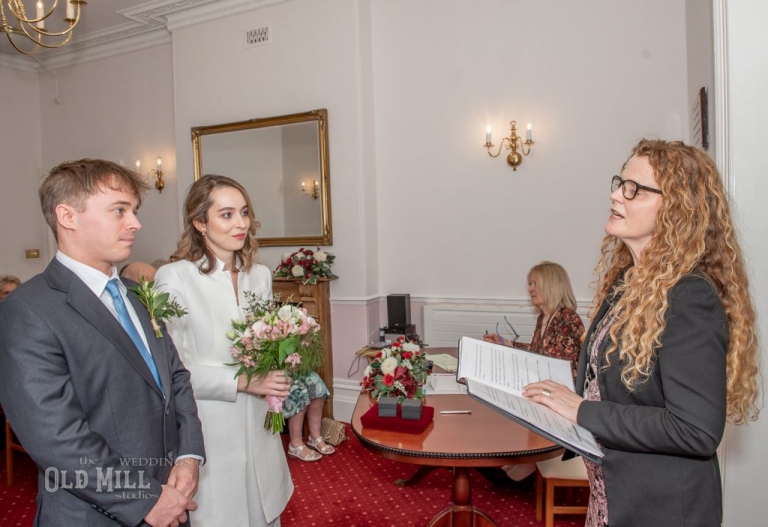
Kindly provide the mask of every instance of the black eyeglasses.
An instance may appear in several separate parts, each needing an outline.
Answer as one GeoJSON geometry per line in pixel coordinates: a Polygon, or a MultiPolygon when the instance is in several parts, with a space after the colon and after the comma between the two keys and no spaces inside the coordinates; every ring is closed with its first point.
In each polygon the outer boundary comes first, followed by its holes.
{"type": "Polygon", "coordinates": [[[616,175],[612,177],[611,192],[615,192],[620,186],[622,189],[622,193],[625,199],[630,200],[635,198],[638,190],[644,190],[662,195],[663,195],[661,190],[642,185],[632,180],[623,180],[620,176],[616,175]]]}

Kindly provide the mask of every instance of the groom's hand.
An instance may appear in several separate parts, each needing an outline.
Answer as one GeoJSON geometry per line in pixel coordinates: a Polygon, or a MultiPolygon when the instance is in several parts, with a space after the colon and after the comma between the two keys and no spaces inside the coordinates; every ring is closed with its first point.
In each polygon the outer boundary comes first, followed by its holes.
{"type": "Polygon", "coordinates": [[[198,508],[196,503],[191,499],[185,496],[171,485],[162,485],[162,490],[158,500],[149,512],[143,519],[152,527],[177,527],[182,523],[187,522],[187,510],[193,511],[198,508]]]}
{"type": "Polygon", "coordinates": [[[194,497],[198,489],[199,471],[199,460],[192,458],[184,458],[176,461],[170,473],[167,484],[171,485],[181,492],[185,497],[190,498],[194,497]]]}

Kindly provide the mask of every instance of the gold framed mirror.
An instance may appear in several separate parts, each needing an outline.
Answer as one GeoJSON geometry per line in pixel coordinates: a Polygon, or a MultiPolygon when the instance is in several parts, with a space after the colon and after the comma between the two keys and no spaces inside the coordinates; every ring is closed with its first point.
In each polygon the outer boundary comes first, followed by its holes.
{"type": "Polygon", "coordinates": [[[236,179],[248,192],[255,210],[255,215],[261,226],[257,234],[260,246],[332,245],[332,237],[327,119],[327,109],[320,109],[307,112],[216,125],[192,127],[191,131],[193,147],[195,182],[205,174],[220,174],[236,179]]]}

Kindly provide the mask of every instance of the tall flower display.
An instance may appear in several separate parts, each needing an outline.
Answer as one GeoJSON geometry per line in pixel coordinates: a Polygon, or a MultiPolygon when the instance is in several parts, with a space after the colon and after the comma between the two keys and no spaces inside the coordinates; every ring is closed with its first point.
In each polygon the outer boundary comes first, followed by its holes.
{"type": "Polygon", "coordinates": [[[319,278],[337,278],[331,270],[335,257],[333,254],[322,251],[318,246],[317,251],[302,248],[295,252],[283,254],[282,258],[280,263],[273,273],[275,277],[301,278],[303,284],[316,284],[319,278]]]}
{"type": "MultiPolygon", "coordinates": [[[[292,304],[281,304],[278,298],[272,301],[265,302],[249,292],[245,292],[248,303],[246,309],[246,320],[232,320],[232,329],[226,336],[233,342],[231,349],[231,355],[235,362],[226,364],[232,366],[239,366],[235,376],[246,375],[249,384],[254,376],[263,376],[274,370],[284,370],[288,376],[295,374],[302,376],[316,370],[322,363],[322,345],[321,329],[314,318],[308,315],[306,309],[292,304]]],[[[284,419],[282,413],[282,401],[275,396],[267,396],[269,409],[265,422],[265,428],[273,433],[281,432],[284,427],[284,419]]]]}
{"type": "Polygon", "coordinates": [[[383,396],[397,397],[400,404],[406,399],[421,399],[425,396],[423,388],[428,376],[426,355],[421,351],[418,344],[406,341],[404,337],[399,337],[391,346],[381,349],[365,370],[361,385],[363,390],[370,393],[371,397],[378,399],[383,396]]]}

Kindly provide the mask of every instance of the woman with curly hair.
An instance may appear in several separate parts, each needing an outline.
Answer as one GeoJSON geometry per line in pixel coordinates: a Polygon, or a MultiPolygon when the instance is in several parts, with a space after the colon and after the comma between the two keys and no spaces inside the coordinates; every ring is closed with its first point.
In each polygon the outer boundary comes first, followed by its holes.
{"type": "Polygon", "coordinates": [[[549,380],[525,386],[525,395],[592,431],[606,455],[601,466],[585,460],[590,478],[589,526],[721,526],[722,496],[720,473],[716,452],[728,420],[738,425],[757,418],[760,379],[755,318],[746,272],[721,179],[712,160],[704,152],[679,142],[642,140],[633,150],[621,173],[612,179],[611,210],[596,272],[599,278],[592,322],[582,348],[576,385],[578,394],[549,380]]]}

